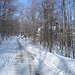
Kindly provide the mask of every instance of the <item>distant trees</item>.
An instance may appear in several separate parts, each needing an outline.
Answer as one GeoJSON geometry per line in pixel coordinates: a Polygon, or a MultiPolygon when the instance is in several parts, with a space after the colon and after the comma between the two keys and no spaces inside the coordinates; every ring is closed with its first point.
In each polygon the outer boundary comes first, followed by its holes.
{"type": "Polygon", "coordinates": [[[14,0],[7,0],[5,1],[1,0],[0,4],[1,2],[0,8],[1,6],[0,11],[1,9],[0,14],[0,34],[1,32],[2,40],[6,35],[6,40],[9,36],[16,35],[18,32],[19,34],[19,29],[18,25],[19,23],[17,19],[12,17],[14,16],[16,10],[16,6],[14,6],[12,2],[16,1],[14,0]],[[18,22],[18,23],[17,24],[17,22],[18,22]],[[17,25],[17,26],[16,27],[16,25],[17,25]]]}

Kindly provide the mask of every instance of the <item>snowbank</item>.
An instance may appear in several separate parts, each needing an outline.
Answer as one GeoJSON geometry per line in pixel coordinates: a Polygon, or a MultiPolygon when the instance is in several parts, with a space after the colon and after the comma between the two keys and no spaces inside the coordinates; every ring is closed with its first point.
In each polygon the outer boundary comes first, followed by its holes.
{"type": "Polygon", "coordinates": [[[34,56],[35,61],[39,64],[37,64],[38,66],[38,71],[39,71],[41,75],[75,75],[75,60],[68,58],[55,54],[49,53],[50,52],[40,51],[41,50],[37,47],[32,45],[25,45],[23,42],[24,39],[20,39],[19,41],[21,45],[25,48],[26,48],[27,51],[33,54],[31,55],[35,55],[34,56]]]}

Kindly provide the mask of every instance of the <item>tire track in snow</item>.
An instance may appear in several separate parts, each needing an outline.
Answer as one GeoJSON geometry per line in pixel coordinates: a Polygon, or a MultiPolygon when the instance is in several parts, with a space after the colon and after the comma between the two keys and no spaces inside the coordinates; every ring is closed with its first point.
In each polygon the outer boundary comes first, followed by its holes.
{"type": "MultiPolygon", "coordinates": [[[[28,51],[20,44],[19,39],[17,40],[18,42],[19,48],[22,52],[23,49],[27,55],[28,60],[29,64],[29,72],[30,74],[28,75],[37,75],[35,69],[36,69],[35,65],[34,65],[31,63],[34,59],[33,55],[28,51]]],[[[23,59],[24,59],[24,58],[23,57],[23,59]]],[[[38,75],[39,75],[39,74],[38,73],[38,75]]]]}

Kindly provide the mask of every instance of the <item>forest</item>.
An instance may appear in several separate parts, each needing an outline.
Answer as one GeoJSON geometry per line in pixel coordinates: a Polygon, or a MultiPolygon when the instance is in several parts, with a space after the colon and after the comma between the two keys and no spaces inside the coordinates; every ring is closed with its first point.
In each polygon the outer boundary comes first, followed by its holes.
{"type": "Polygon", "coordinates": [[[62,55],[64,54],[62,53],[65,53],[64,57],[70,57],[70,55],[71,53],[74,59],[75,55],[75,25],[75,0],[60,0],[62,1],[58,0],[28,0],[27,7],[23,2],[21,3],[16,0],[0,0],[0,44],[4,38],[8,39],[11,36],[20,35],[20,34],[25,37],[31,38],[33,39],[33,43],[36,44],[38,42],[40,43],[40,47],[42,45],[45,49],[46,47],[48,51],[53,53],[56,47],[60,47],[57,49],[60,50],[62,55]]]}

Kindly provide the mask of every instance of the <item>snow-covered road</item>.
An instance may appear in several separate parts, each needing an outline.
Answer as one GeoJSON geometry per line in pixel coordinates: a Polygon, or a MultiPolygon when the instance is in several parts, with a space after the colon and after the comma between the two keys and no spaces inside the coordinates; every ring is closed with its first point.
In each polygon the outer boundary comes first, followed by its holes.
{"type": "Polygon", "coordinates": [[[55,54],[50,53],[39,49],[39,47],[35,46],[29,42],[31,41],[31,40],[27,38],[26,40],[19,37],[12,37],[7,40],[4,40],[0,46],[0,75],[75,75],[75,60],[68,58],[66,58],[62,56],[55,54]]]}
{"type": "Polygon", "coordinates": [[[11,37],[7,40],[2,41],[1,45],[0,46],[0,75],[26,75],[24,74],[29,75],[33,73],[33,75],[35,75],[33,66],[34,66],[32,62],[33,62],[33,58],[34,59],[31,53],[29,52],[27,52],[26,48],[25,48],[26,47],[29,45],[29,40],[25,41],[25,40],[24,38],[23,42],[25,46],[24,48],[24,46],[21,46],[20,42],[19,41],[21,36],[17,37],[11,37]]]}

